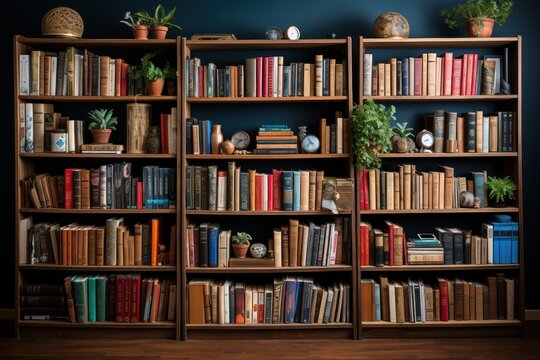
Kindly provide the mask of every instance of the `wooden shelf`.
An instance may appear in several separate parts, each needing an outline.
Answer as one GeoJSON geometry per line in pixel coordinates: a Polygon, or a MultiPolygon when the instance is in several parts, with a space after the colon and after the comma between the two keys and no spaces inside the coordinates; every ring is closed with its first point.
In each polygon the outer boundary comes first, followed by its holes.
{"type": "Polygon", "coordinates": [[[19,326],[32,327],[54,327],[77,328],[149,328],[153,328],[157,329],[162,328],[176,328],[176,323],[171,321],[163,321],[151,323],[141,323],[143,322],[135,323],[113,322],[108,321],[104,322],[71,323],[70,322],[57,320],[19,320],[19,326]]]}
{"type": "Polygon", "coordinates": [[[295,97],[189,97],[185,100],[189,103],[294,103],[317,102],[333,102],[348,101],[348,96],[311,96],[307,97],[297,96],[295,97]]]}
{"type": "Polygon", "coordinates": [[[187,330],[257,330],[268,329],[277,330],[284,329],[282,330],[293,329],[337,329],[352,328],[352,323],[334,323],[318,324],[290,323],[292,324],[186,324],[187,330]]]}
{"type": "Polygon", "coordinates": [[[118,154],[102,154],[64,153],[58,153],[46,152],[44,153],[21,153],[20,156],[22,158],[59,158],[63,159],[68,158],[115,158],[122,159],[126,158],[131,159],[150,159],[154,160],[159,159],[175,159],[177,155],[173,154],[130,154],[126,153],[118,154]]]}
{"type": "Polygon", "coordinates": [[[186,273],[197,274],[210,274],[233,273],[239,274],[248,273],[303,273],[326,272],[348,272],[352,271],[352,266],[348,265],[335,265],[333,266],[317,266],[295,267],[208,267],[186,268],[186,273]]]}
{"type": "Polygon", "coordinates": [[[175,48],[177,43],[177,39],[163,39],[165,40],[149,39],[144,40],[124,38],[126,39],[81,39],[59,38],[27,38],[23,36],[17,36],[17,41],[25,45],[38,46],[44,46],[61,48],[65,48],[70,46],[91,48],[96,47],[110,49],[136,49],[138,50],[148,48],[163,48],[161,47],[175,48]]]}
{"type": "Polygon", "coordinates": [[[21,208],[20,211],[22,213],[32,213],[55,214],[91,214],[95,215],[110,214],[147,214],[151,215],[156,214],[176,214],[176,209],[72,209],[50,208],[34,209],[36,208],[21,208]]]}
{"type": "Polygon", "coordinates": [[[347,215],[351,214],[351,211],[341,211],[337,214],[334,214],[330,211],[228,211],[220,211],[198,210],[186,210],[185,213],[186,215],[213,216],[276,216],[312,216],[319,215],[317,216],[334,215],[347,215]]]}
{"type": "Polygon", "coordinates": [[[350,158],[351,154],[269,154],[261,155],[252,154],[240,155],[213,155],[209,154],[205,155],[193,154],[186,155],[186,159],[191,160],[260,160],[267,160],[290,159],[306,160],[307,159],[346,159],[350,158]]]}
{"type": "Polygon", "coordinates": [[[476,101],[480,102],[482,101],[489,102],[510,100],[514,100],[519,97],[516,95],[496,95],[492,96],[488,95],[475,95],[473,96],[363,96],[364,100],[368,99],[372,99],[377,102],[441,102],[446,101],[450,102],[463,101],[470,101],[468,102],[476,101]]]}
{"type": "Polygon", "coordinates": [[[110,272],[176,272],[176,266],[71,266],[51,264],[21,264],[17,266],[21,270],[55,271],[75,271],[110,272]]]}
{"type": "Polygon", "coordinates": [[[450,320],[446,322],[438,321],[432,321],[421,323],[393,323],[384,321],[362,322],[362,328],[406,328],[427,327],[431,328],[446,327],[485,327],[494,326],[498,327],[503,326],[516,327],[522,325],[522,322],[518,320],[480,320],[460,321],[450,320]]]}
{"type": "Polygon", "coordinates": [[[464,270],[468,271],[475,270],[520,270],[520,264],[483,264],[479,265],[473,264],[455,264],[453,265],[414,265],[392,266],[385,266],[381,267],[371,266],[360,266],[360,272],[396,272],[419,271],[459,271],[464,270]]]}
{"type": "Polygon", "coordinates": [[[394,153],[382,154],[378,156],[381,158],[402,158],[406,159],[411,158],[474,158],[497,157],[513,157],[517,158],[518,155],[517,152],[501,152],[479,153],[465,152],[467,153],[394,153]]]}
{"type": "Polygon", "coordinates": [[[440,210],[428,209],[426,210],[422,209],[396,210],[359,210],[360,215],[384,215],[407,214],[462,214],[466,213],[470,214],[481,213],[519,213],[519,208],[515,207],[495,208],[497,207],[488,207],[486,208],[480,208],[476,209],[472,208],[467,208],[445,209],[440,210]]]}
{"type": "Polygon", "coordinates": [[[317,39],[295,40],[276,40],[254,39],[252,40],[187,40],[186,43],[187,47],[191,50],[257,50],[292,49],[296,50],[311,49],[317,49],[331,47],[345,46],[347,43],[347,39],[317,39]]]}
{"type": "Polygon", "coordinates": [[[368,49],[401,48],[490,48],[506,46],[514,44],[518,41],[518,37],[475,38],[469,37],[462,38],[415,38],[399,39],[367,38],[362,38],[363,46],[364,48],[368,49]]]}
{"type": "Polygon", "coordinates": [[[51,96],[19,95],[18,97],[20,101],[31,101],[54,102],[86,102],[90,103],[103,102],[109,103],[130,102],[177,102],[177,96],[51,96]]]}

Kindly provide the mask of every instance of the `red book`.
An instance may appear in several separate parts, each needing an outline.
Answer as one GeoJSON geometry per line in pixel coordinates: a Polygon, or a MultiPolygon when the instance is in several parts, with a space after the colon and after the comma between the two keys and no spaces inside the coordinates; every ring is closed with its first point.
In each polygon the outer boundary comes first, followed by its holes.
{"type": "Polygon", "coordinates": [[[414,96],[418,96],[422,95],[422,58],[415,58],[414,61],[414,96]]]}
{"type": "MultiPolygon", "coordinates": [[[[234,290],[235,298],[235,324],[245,324],[245,303],[244,299],[245,293],[245,284],[237,282],[235,285],[235,292],[234,290]]],[[[284,294],[284,292],[281,293],[284,294]]]]}
{"type": "Polygon", "coordinates": [[[269,69],[268,62],[269,58],[265,56],[262,60],[262,97],[268,97],[268,67],[269,69]]]}
{"type": "Polygon", "coordinates": [[[124,279],[125,275],[117,275],[116,280],[116,310],[115,314],[116,322],[123,322],[123,306],[124,284],[124,279]]]}
{"type": "Polygon", "coordinates": [[[274,66],[274,57],[272,56],[273,57],[268,57],[268,67],[267,71],[268,77],[268,97],[273,97],[274,85],[273,87],[274,77],[274,70],[273,72],[274,66]]]}
{"type": "Polygon", "coordinates": [[[161,281],[159,280],[155,280],[153,285],[151,301],[151,306],[149,322],[155,322],[157,319],[158,310],[160,298],[161,288],[161,281]]]}
{"type": "Polygon", "coordinates": [[[363,183],[364,173],[363,169],[360,169],[358,172],[358,180],[357,189],[359,189],[360,197],[360,210],[366,210],[364,203],[364,199],[366,196],[365,192],[364,194],[364,190],[363,183]]]}
{"type": "Polygon", "coordinates": [[[369,210],[369,192],[368,188],[369,174],[369,170],[367,169],[363,169],[362,171],[363,175],[362,184],[362,190],[364,194],[364,202],[363,204],[364,210],[369,210]]]}
{"type": "Polygon", "coordinates": [[[168,124],[168,114],[160,114],[160,123],[161,129],[160,133],[161,141],[161,153],[163,154],[167,154],[169,149],[168,142],[168,131],[169,133],[168,124]]]}
{"type": "Polygon", "coordinates": [[[116,96],[120,96],[121,92],[121,69],[123,61],[122,59],[115,59],[115,82],[114,95],[116,96]]]}
{"type": "Polygon", "coordinates": [[[443,88],[443,94],[444,96],[448,96],[452,95],[452,72],[454,64],[453,59],[453,53],[447,51],[444,55],[444,65],[443,88]]]}
{"type": "Polygon", "coordinates": [[[193,229],[193,233],[194,259],[194,265],[192,266],[199,267],[200,262],[199,247],[199,228],[195,226],[193,229]]]}
{"type": "Polygon", "coordinates": [[[130,322],[135,323],[140,321],[140,315],[139,311],[140,305],[140,292],[141,278],[139,274],[135,275],[132,275],[131,284],[131,305],[130,318],[131,316],[130,322]]]}
{"type": "Polygon", "coordinates": [[[471,95],[479,95],[476,93],[477,83],[477,76],[478,58],[478,54],[471,54],[473,55],[472,66],[472,86],[471,95]]]}
{"type": "Polygon", "coordinates": [[[203,66],[199,66],[198,69],[198,83],[199,81],[198,90],[198,97],[203,97],[204,95],[204,68],[203,66]]]}
{"type": "Polygon", "coordinates": [[[143,190],[142,181],[137,181],[137,209],[142,209],[143,207],[143,190]]]}
{"type": "Polygon", "coordinates": [[[263,209],[263,174],[256,174],[255,177],[255,211],[262,211],[263,209]]]}
{"type": "Polygon", "coordinates": [[[131,279],[132,275],[125,275],[124,280],[124,288],[123,309],[123,322],[128,323],[130,322],[131,306],[131,294],[132,290],[131,279]]]}
{"type": "Polygon", "coordinates": [[[468,54],[464,54],[462,59],[462,63],[461,82],[461,95],[467,95],[467,85],[466,87],[467,82],[468,54]]]}
{"type": "Polygon", "coordinates": [[[256,60],[256,96],[258,97],[262,97],[263,91],[263,58],[261,57],[257,57],[256,60]]]}
{"type": "Polygon", "coordinates": [[[451,95],[461,95],[461,88],[462,66],[462,59],[456,59],[453,59],[452,78],[452,91],[451,95]]]}
{"type": "Polygon", "coordinates": [[[128,70],[129,64],[122,62],[121,67],[121,76],[120,91],[120,95],[123,96],[127,96],[127,92],[128,70]]]}
{"type": "Polygon", "coordinates": [[[273,170],[272,172],[273,184],[273,199],[272,204],[273,210],[277,210],[277,211],[281,210],[282,188],[282,171],[280,170],[273,170]]]}
{"type": "Polygon", "coordinates": [[[169,256],[168,263],[169,265],[173,265],[175,264],[176,254],[176,225],[172,225],[171,228],[170,235],[169,256]]]}
{"type": "Polygon", "coordinates": [[[440,292],[440,321],[448,321],[449,317],[449,312],[448,305],[449,307],[448,296],[448,281],[445,279],[438,279],[439,286],[440,292]]]}
{"type": "Polygon", "coordinates": [[[473,78],[472,80],[473,72],[473,68],[474,66],[473,61],[474,57],[473,54],[467,54],[467,70],[466,75],[467,73],[466,84],[466,95],[473,95],[472,88],[472,84],[473,78]]]}
{"type": "Polygon", "coordinates": [[[393,227],[393,223],[389,221],[385,221],[387,227],[389,239],[389,265],[392,266],[394,265],[394,244],[393,227]]]}
{"type": "MultiPolygon", "coordinates": [[[[360,227],[360,248],[361,254],[360,258],[362,266],[367,265],[369,265],[369,261],[366,263],[366,248],[370,249],[368,248],[370,247],[365,245],[369,243],[369,226],[366,222],[361,222],[360,227]]],[[[369,260],[369,255],[367,258],[369,260]]]]}
{"type": "Polygon", "coordinates": [[[274,186],[273,175],[268,173],[267,178],[267,195],[268,211],[273,211],[274,209],[274,186]]]}
{"type": "Polygon", "coordinates": [[[264,323],[265,318],[264,313],[264,306],[265,302],[263,300],[261,303],[261,299],[265,300],[265,295],[264,288],[261,293],[261,291],[258,291],[259,299],[258,306],[258,315],[257,322],[260,323],[264,323]],[[262,297],[260,296],[261,294],[262,293],[262,297]]]}
{"type": "Polygon", "coordinates": [[[65,209],[73,209],[73,171],[77,170],[77,168],[68,168],[64,170],[65,174],[64,187],[65,197],[64,202],[65,200],[65,209]]]}

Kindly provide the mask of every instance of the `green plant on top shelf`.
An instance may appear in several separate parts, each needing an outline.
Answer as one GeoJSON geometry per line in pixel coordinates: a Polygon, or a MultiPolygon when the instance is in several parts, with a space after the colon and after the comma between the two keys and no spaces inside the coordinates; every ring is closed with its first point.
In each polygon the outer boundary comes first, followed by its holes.
{"type": "Polygon", "coordinates": [[[172,21],[176,11],[176,6],[170,12],[166,13],[164,7],[160,4],[155,7],[153,15],[150,15],[147,11],[143,10],[137,12],[134,15],[141,19],[151,26],[162,26],[175,28],[179,30],[183,29],[178,25],[173,22],[172,21]]]}
{"type": "Polygon", "coordinates": [[[497,177],[488,177],[487,187],[489,194],[489,198],[495,202],[494,206],[505,206],[508,201],[515,199],[515,191],[517,190],[517,186],[509,176],[506,176],[501,178],[497,177]]]}
{"type": "Polygon", "coordinates": [[[441,15],[450,29],[456,29],[461,21],[465,20],[468,24],[469,35],[477,37],[487,37],[491,36],[492,27],[494,22],[500,25],[504,24],[512,12],[513,0],[467,0],[465,3],[459,4],[449,9],[445,9],[441,10],[441,15]]]}

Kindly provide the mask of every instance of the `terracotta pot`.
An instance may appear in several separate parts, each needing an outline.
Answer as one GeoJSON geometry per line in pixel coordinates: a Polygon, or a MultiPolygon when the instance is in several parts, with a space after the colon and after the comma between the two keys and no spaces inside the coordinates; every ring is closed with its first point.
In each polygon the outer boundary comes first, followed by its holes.
{"type": "Polygon", "coordinates": [[[494,24],[494,20],[489,18],[483,19],[478,18],[476,19],[468,19],[467,25],[468,33],[470,37],[480,37],[484,38],[491,37],[493,29],[494,24]]]}
{"type": "Polygon", "coordinates": [[[237,258],[245,258],[250,245],[248,244],[239,244],[233,243],[232,245],[234,253],[234,256],[237,258]]]}
{"type": "Polygon", "coordinates": [[[152,32],[152,38],[157,39],[165,39],[168,31],[168,27],[164,26],[153,25],[151,28],[152,32]]]}
{"type": "Polygon", "coordinates": [[[161,94],[163,90],[164,85],[164,81],[163,79],[160,79],[156,80],[147,80],[146,82],[146,86],[147,92],[149,96],[161,96],[161,94]]]}
{"type": "Polygon", "coordinates": [[[112,130],[110,129],[91,129],[92,136],[95,143],[104,144],[108,143],[112,130]]]}
{"type": "Polygon", "coordinates": [[[135,26],[133,29],[133,35],[135,39],[148,39],[148,34],[149,30],[148,26],[144,25],[135,25],[135,26]]]}
{"type": "Polygon", "coordinates": [[[224,139],[223,135],[221,131],[221,125],[217,124],[212,125],[211,140],[211,148],[212,154],[219,154],[220,152],[220,146],[224,139]]]}

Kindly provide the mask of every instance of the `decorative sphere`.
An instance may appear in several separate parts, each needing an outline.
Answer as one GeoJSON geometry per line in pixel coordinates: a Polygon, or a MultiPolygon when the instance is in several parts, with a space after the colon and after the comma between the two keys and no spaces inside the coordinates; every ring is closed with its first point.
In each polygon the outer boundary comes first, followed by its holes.
{"type": "Polygon", "coordinates": [[[251,255],[255,258],[262,258],[266,255],[267,249],[265,245],[261,243],[256,243],[252,245],[251,244],[250,251],[251,255]]]}
{"type": "Polygon", "coordinates": [[[409,24],[406,18],[402,15],[398,13],[394,12],[385,12],[377,17],[373,24],[373,33],[375,37],[384,38],[409,38],[410,29],[409,24]]]}
{"type": "Polygon", "coordinates": [[[226,140],[222,142],[221,141],[220,148],[223,154],[227,154],[228,155],[233,154],[235,150],[235,146],[233,142],[230,140],[226,140]]]}
{"type": "Polygon", "coordinates": [[[42,35],[45,36],[81,38],[84,30],[84,25],[82,17],[73,9],[66,7],[57,7],[48,11],[42,18],[42,35]]]}

